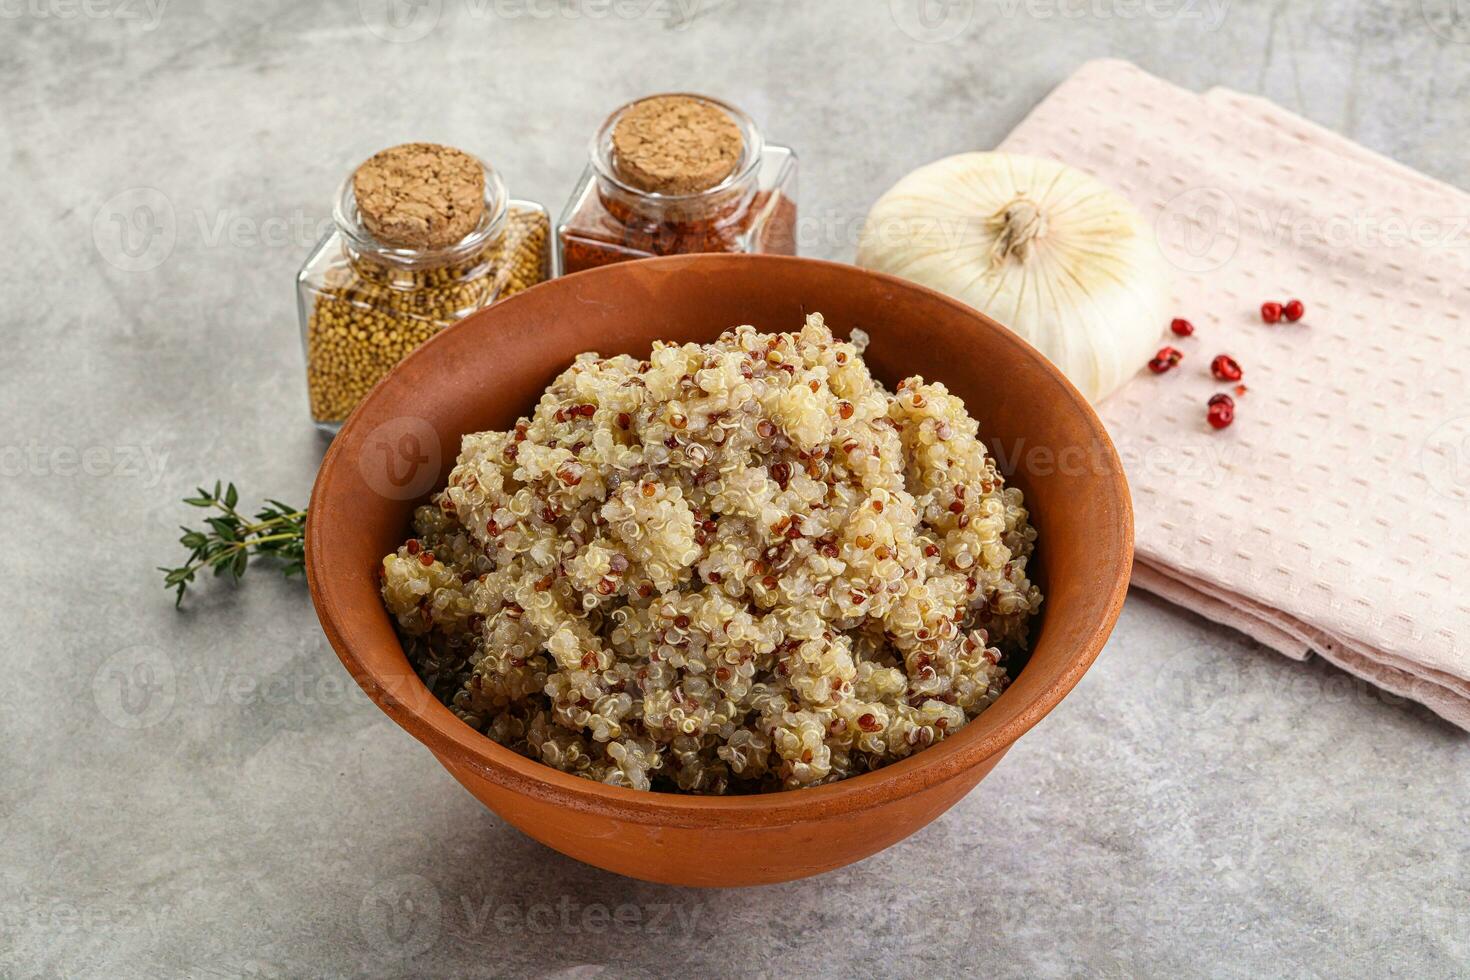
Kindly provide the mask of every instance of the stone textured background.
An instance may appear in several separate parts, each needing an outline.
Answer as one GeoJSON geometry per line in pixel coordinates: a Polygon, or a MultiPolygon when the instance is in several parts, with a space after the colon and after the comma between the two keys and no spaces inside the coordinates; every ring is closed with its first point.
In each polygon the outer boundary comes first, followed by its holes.
{"type": "Polygon", "coordinates": [[[1108,648],[1077,690],[966,801],[909,841],[854,867],[814,880],[758,890],[700,893],[622,880],[544,850],[484,810],[354,688],[326,646],[302,586],[253,573],[239,589],[205,586],[176,614],[153,566],[175,558],[180,495],[217,476],[238,481],[245,496],[305,500],[323,447],[307,422],[292,277],[329,216],[335,186],[369,152],[409,138],[451,142],[492,158],[516,193],[559,207],[580,172],[586,140],[609,108],[639,94],[686,87],[727,96],[800,151],[805,253],[846,260],[865,207],[900,174],[941,154],[992,146],[1054,85],[1087,58],[1118,55],[1187,87],[1223,84],[1263,95],[1423,171],[1463,186],[1470,124],[1470,15],[1451,0],[1277,3],[1212,0],[617,0],[368,0],[328,4],[14,0],[0,7],[0,205],[10,266],[1,286],[0,668],[0,976],[655,975],[1449,975],[1470,970],[1470,740],[1430,715],[1316,663],[1298,665],[1141,594],[1132,596],[1108,648]]]}

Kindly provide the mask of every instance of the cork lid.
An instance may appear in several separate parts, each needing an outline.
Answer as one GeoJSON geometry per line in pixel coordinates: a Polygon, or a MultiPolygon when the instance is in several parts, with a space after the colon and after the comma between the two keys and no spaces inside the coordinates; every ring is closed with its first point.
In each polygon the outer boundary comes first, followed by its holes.
{"type": "Polygon", "coordinates": [[[632,105],[618,117],[611,138],[618,177],[629,185],[650,193],[685,194],[700,192],[720,183],[738,167],[744,148],[744,139],[738,123],[723,108],[688,94],[649,97],[632,105]]]}
{"type": "Polygon", "coordinates": [[[407,143],[381,151],[360,165],[352,176],[353,191],[359,216],[373,237],[388,246],[406,248],[442,248],[457,243],[476,228],[484,215],[485,168],[477,158],[454,148],[432,143],[407,143]]]}

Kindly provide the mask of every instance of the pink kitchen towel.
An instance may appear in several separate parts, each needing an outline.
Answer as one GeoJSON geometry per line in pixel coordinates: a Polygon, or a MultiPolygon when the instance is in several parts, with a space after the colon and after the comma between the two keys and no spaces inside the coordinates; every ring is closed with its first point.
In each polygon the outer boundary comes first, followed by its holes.
{"type": "Polygon", "coordinates": [[[1131,199],[1152,222],[1173,272],[1173,308],[1197,326],[1193,338],[1167,338],[1186,355],[1180,366],[1164,376],[1142,374],[1098,407],[1128,471],[1138,522],[1134,583],[1297,659],[1315,653],[1470,730],[1470,211],[1470,194],[1423,176],[1258,98],[1219,88],[1200,95],[1164,82],[1123,61],[1091,61],[1049,95],[999,148],[1058,159],[1093,174],[1131,199]],[[1236,423],[1218,432],[1205,423],[1205,401],[1220,390],[1236,397],[1236,423]],[[1261,302],[1292,298],[1307,304],[1302,322],[1266,325],[1259,316],[1261,302]],[[1244,367],[1244,395],[1209,376],[1209,361],[1226,352],[1244,367]]]}

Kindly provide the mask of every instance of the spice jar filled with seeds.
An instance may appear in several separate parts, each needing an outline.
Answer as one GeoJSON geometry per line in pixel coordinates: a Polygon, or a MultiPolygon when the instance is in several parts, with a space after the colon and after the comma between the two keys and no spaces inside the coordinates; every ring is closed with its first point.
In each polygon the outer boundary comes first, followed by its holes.
{"type": "Polygon", "coordinates": [[[589,164],[558,222],[558,245],[564,271],[569,273],[621,261],[651,256],[703,252],[746,252],[796,254],[796,156],[790,148],[766,142],[751,117],[719,100],[688,94],[667,94],[644,98],[621,107],[608,118],[591,142],[589,164]]]}
{"type": "Polygon", "coordinates": [[[417,143],[391,147],[366,160],[343,184],[334,209],[336,228],[316,247],[297,277],[311,414],[319,428],[333,433],[372,387],[400,360],[435,333],[471,313],[555,275],[549,213],[537,203],[510,199],[498,174],[480,159],[444,145],[417,143]]]}

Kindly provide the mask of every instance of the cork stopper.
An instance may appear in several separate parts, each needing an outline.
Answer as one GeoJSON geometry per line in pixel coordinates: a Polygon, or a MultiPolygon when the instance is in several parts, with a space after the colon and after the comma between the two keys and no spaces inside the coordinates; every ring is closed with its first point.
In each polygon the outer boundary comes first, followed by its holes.
{"type": "Polygon", "coordinates": [[[634,104],[617,119],[611,138],[617,174],[622,181],[647,193],[686,194],[702,191],[719,184],[735,170],[743,153],[743,137],[739,125],[724,109],[690,95],[654,96],[634,104]]]}
{"type": "Polygon", "coordinates": [[[437,249],[455,244],[477,227],[484,213],[485,173],[480,160],[455,148],[429,143],[407,143],[381,151],[360,165],[353,175],[353,190],[357,209],[369,232],[379,241],[392,247],[437,249]]]}

